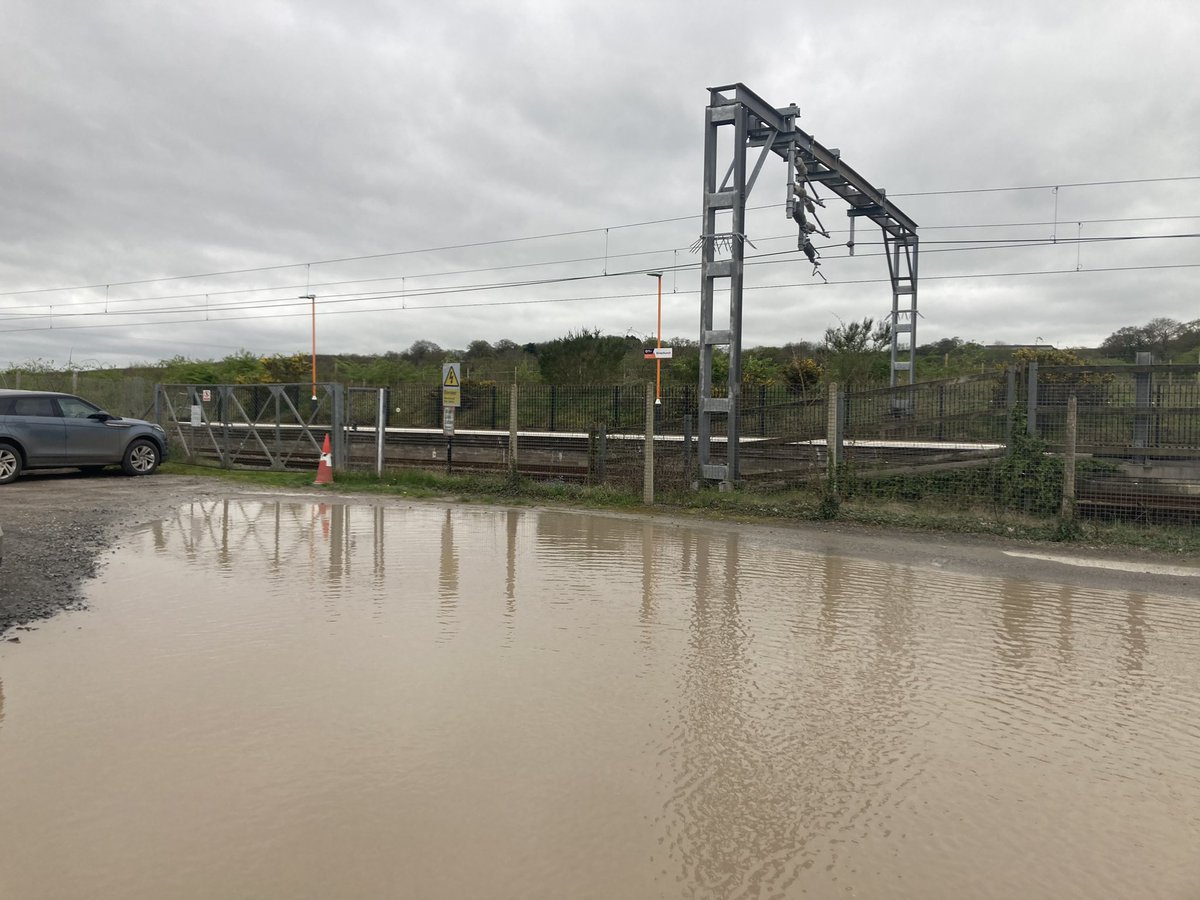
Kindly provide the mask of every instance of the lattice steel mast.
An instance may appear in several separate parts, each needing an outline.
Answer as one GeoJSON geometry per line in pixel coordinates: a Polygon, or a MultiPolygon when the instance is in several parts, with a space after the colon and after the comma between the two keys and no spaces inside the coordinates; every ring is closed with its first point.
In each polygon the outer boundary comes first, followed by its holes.
{"type": "Polygon", "coordinates": [[[774,108],[741,83],[710,88],[710,102],[706,110],[702,234],[697,245],[701,252],[701,300],[698,438],[701,477],[727,487],[739,479],[742,310],[746,203],[768,155],[773,152],[787,161],[786,212],[800,224],[800,247],[818,269],[818,255],[807,236],[815,232],[828,236],[822,227],[809,224],[804,209],[824,203],[815,191],[820,184],[850,204],[850,251],[853,255],[855,221],[864,216],[882,228],[892,287],[891,340],[891,386],[897,386],[899,372],[908,372],[908,384],[915,376],[915,336],[917,305],[917,226],[877,189],[841,161],[839,151],[827,149],[796,125],[798,107],[774,108]],[[719,347],[728,347],[729,369],[726,396],[713,396],[713,352],[719,347]],[[714,328],[714,301],[717,279],[729,279],[730,307],[728,328],[714,328]],[[733,126],[732,158],[721,182],[717,182],[719,128],[733,126]],[[724,416],[727,441],[724,462],[713,458],[713,432],[717,416],[724,416]],[[747,148],[761,148],[752,170],[747,172],[747,148]],[[718,215],[728,213],[728,230],[718,231],[718,215]]]}

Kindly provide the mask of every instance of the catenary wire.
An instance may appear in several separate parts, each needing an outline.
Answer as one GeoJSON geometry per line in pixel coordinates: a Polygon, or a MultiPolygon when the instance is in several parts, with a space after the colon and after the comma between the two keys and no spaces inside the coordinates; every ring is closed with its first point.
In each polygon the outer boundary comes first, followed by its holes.
{"type": "MultiPolygon", "coordinates": [[[[272,291],[305,289],[306,294],[313,288],[411,280],[498,271],[506,271],[593,262],[603,259],[623,259],[654,255],[686,249],[676,247],[611,254],[607,257],[593,256],[486,267],[364,278],[357,278],[303,285],[279,285],[218,291],[201,291],[145,297],[113,298],[106,296],[105,303],[142,303],[176,299],[193,299],[261,293],[272,291]]],[[[1019,246],[1037,246],[1041,243],[1051,244],[1092,243],[1107,240],[1129,240],[1174,237],[1170,235],[1147,235],[1143,236],[1097,236],[1086,238],[977,238],[973,243],[1002,245],[1006,241],[1019,246]]],[[[924,231],[943,229],[1033,227],[1061,224],[1048,222],[968,224],[923,227],[924,231]]],[[[1163,216],[1157,217],[1105,218],[1077,220],[1079,224],[1155,221],[1192,220],[1200,216],[1163,216]]],[[[14,315],[25,310],[45,310],[48,305],[41,303],[7,307],[0,313],[0,317],[14,315]]],[[[761,243],[794,239],[794,234],[755,238],[761,243]]],[[[935,241],[924,239],[921,245],[972,243],[966,240],[935,241]]],[[[859,241],[857,247],[879,246],[877,241],[859,241]]],[[[98,300],[71,303],[76,307],[103,302],[98,300]]],[[[45,311],[28,314],[34,317],[45,316],[45,311]]],[[[845,230],[831,230],[829,234],[843,234],[845,230]]],[[[859,253],[859,259],[875,255],[859,253]]],[[[681,270],[690,267],[665,267],[681,270]]]]}
{"type": "MultiPolygon", "coordinates": [[[[353,292],[324,295],[321,299],[324,308],[334,305],[461,294],[526,287],[541,287],[549,285],[645,274],[644,268],[616,272],[596,273],[541,279],[439,287],[398,293],[393,290],[374,292],[353,292]]],[[[937,254],[998,249],[1049,248],[1061,244],[1100,243],[1111,241],[1200,237],[1200,233],[1146,236],[1138,235],[1062,239],[1056,242],[1044,239],[1017,244],[985,242],[988,246],[981,246],[976,242],[930,242],[954,244],[966,243],[972,246],[926,249],[927,254],[937,254]]],[[[225,312],[310,305],[302,298],[289,296],[255,301],[238,301],[205,307],[206,312],[225,312]]],[[[126,317],[136,315],[175,315],[196,310],[196,305],[188,305],[105,313],[73,310],[58,312],[59,319],[109,315],[126,317]]],[[[746,257],[748,265],[776,264],[797,262],[794,250],[755,254],[746,257]]],[[[0,319],[14,320],[47,318],[55,314],[51,311],[14,315],[0,313],[0,319]]],[[[684,270],[695,269],[699,263],[690,263],[666,269],[684,270]]],[[[859,253],[856,258],[879,257],[884,253],[859,253]]],[[[838,243],[817,248],[823,250],[844,246],[838,243]]],[[[847,255],[823,257],[827,259],[845,259],[847,255]]],[[[504,305],[505,301],[496,301],[494,305],[504,305]]]]}
{"type": "MultiPolygon", "coordinates": [[[[153,278],[121,281],[112,280],[100,283],[52,288],[35,288],[12,291],[0,291],[0,296],[10,296],[132,286],[176,280],[185,280],[272,271],[309,266],[361,261],[436,252],[599,233],[608,231],[699,219],[699,215],[686,215],[614,225],[511,238],[506,238],[435,247],[393,251],[319,260],[311,260],[194,274],[161,276],[153,278]]],[[[1200,175],[1063,183],[1055,184],[956,189],[920,192],[892,193],[889,197],[910,197],[971,194],[1051,189],[1069,187],[1092,187],[1200,180],[1200,175]]],[[[773,203],[746,208],[750,210],[768,209],[780,205],[773,203]]],[[[1076,220],[1064,220],[1064,224],[1076,220]]]]}
{"type": "MultiPolygon", "coordinates": [[[[642,292],[620,295],[543,298],[418,306],[410,306],[403,310],[393,306],[382,309],[337,310],[327,313],[333,315],[477,308],[497,306],[519,306],[606,300],[637,299],[646,296],[642,292]]],[[[1084,270],[1066,269],[922,276],[925,281],[967,280],[986,278],[1034,277],[1068,274],[1079,275],[1104,274],[1116,272],[1146,271],[1200,268],[1200,262],[1141,266],[1127,266],[1092,268],[1084,270]]],[[[107,323],[59,326],[49,325],[26,328],[8,329],[9,334],[43,331],[112,328],[154,327],[161,325],[193,324],[210,322],[222,324],[293,317],[307,315],[307,309],[290,312],[275,312],[262,315],[239,316],[235,318],[209,319],[202,318],[178,319],[161,323],[107,323]]],[[[746,291],[756,291],[887,283],[887,279],[871,278],[822,283],[809,281],[770,285],[745,286],[746,291]]],[[[678,291],[679,295],[699,294],[694,290],[678,291]]]]}

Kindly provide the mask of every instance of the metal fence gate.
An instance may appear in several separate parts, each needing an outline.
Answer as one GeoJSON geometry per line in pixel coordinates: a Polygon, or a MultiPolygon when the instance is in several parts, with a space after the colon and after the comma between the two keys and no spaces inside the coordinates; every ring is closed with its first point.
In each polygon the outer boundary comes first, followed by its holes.
{"type": "Polygon", "coordinates": [[[215,459],[222,467],[243,467],[279,470],[317,463],[326,435],[330,440],[334,468],[344,467],[346,460],[345,422],[346,410],[346,388],[333,382],[317,384],[315,401],[310,384],[194,385],[158,385],[155,392],[154,414],[179,458],[192,462],[215,459]]]}

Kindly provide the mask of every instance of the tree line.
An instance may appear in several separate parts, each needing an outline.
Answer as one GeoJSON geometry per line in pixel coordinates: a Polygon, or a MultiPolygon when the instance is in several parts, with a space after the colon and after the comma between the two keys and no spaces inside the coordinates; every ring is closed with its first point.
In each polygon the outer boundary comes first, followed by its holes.
{"type": "MultiPolygon", "coordinates": [[[[317,379],[371,387],[416,382],[438,383],[443,362],[460,361],[467,383],[610,384],[654,378],[654,362],[644,359],[644,349],[654,345],[653,337],[603,334],[597,329],[583,328],[545,342],[518,343],[509,339],[471,341],[464,349],[444,348],[429,340],[415,340],[407,349],[376,354],[326,354],[317,356],[317,379]]],[[[1158,362],[1197,362],[1200,358],[1200,320],[1185,323],[1159,317],[1143,325],[1120,328],[1097,347],[1066,350],[1043,346],[988,345],[955,337],[917,346],[918,380],[932,380],[988,372],[1013,362],[1033,360],[1058,365],[1133,362],[1138,351],[1150,351],[1158,362]]],[[[800,341],[743,350],[742,381],[748,385],[784,385],[798,392],[808,392],[832,381],[850,388],[886,383],[889,373],[890,334],[886,323],[867,318],[843,322],[826,330],[820,342],[800,341]]],[[[220,359],[202,360],[178,356],[150,365],[104,370],[114,377],[138,376],[166,383],[214,384],[229,383],[304,383],[311,378],[312,357],[305,353],[262,356],[244,350],[220,359]]],[[[673,348],[674,357],[661,365],[664,385],[696,385],[699,376],[700,350],[696,340],[674,337],[663,344],[673,348]]],[[[714,382],[728,379],[729,355],[718,351],[714,357],[714,382]]],[[[53,371],[53,367],[37,361],[9,368],[8,373],[53,371]]]]}

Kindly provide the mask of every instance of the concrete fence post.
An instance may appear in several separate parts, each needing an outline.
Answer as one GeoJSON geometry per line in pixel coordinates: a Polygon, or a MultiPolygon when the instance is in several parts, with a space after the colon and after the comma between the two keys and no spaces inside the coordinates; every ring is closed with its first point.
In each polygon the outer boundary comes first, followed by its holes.
{"type": "MultiPolygon", "coordinates": [[[[1133,447],[1140,449],[1149,448],[1151,441],[1152,378],[1149,368],[1153,363],[1153,354],[1145,351],[1136,352],[1135,365],[1143,369],[1134,373],[1135,412],[1134,417],[1133,447]]],[[[1139,454],[1132,459],[1135,463],[1144,465],[1148,459],[1145,455],[1139,454]]]]}
{"type": "Polygon", "coordinates": [[[652,505],[654,501],[654,440],[655,392],[653,383],[647,382],[646,387],[645,420],[645,445],[644,458],[645,464],[643,490],[643,502],[647,505],[652,505]]]}
{"type": "Polygon", "coordinates": [[[686,401],[684,405],[683,430],[683,469],[685,489],[693,489],[698,485],[694,476],[693,459],[694,421],[692,412],[686,401]]]}
{"type": "Polygon", "coordinates": [[[1061,514],[1064,519],[1071,519],[1075,518],[1076,492],[1075,472],[1077,437],[1077,398],[1073,393],[1069,398],[1067,407],[1063,462],[1064,467],[1063,488],[1061,514]]]}
{"type": "Polygon", "coordinates": [[[1004,439],[1006,454],[1011,454],[1015,411],[1017,403],[1017,373],[1015,365],[1009,365],[1006,370],[1006,385],[1004,439]]]}
{"type": "Polygon", "coordinates": [[[837,488],[837,474],[841,462],[842,450],[842,427],[841,418],[842,408],[841,395],[836,382],[832,382],[828,385],[827,408],[827,432],[826,437],[827,459],[827,476],[830,487],[834,492],[837,488]]]}
{"type": "Polygon", "coordinates": [[[1038,365],[1037,361],[1030,361],[1028,368],[1027,395],[1027,432],[1031,437],[1036,437],[1038,433],[1037,417],[1038,413],[1038,365]]]}
{"type": "Polygon", "coordinates": [[[220,385],[217,395],[220,399],[220,417],[222,432],[222,444],[220,454],[220,460],[222,468],[231,468],[232,462],[230,451],[230,421],[231,415],[230,411],[233,388],[226,385],[220,385]]]}
{"type": "Polygon", "coordinates": [[[602,422],[598,424],[597,447],[597,479],[599,484],[604,484],[606,480],[607,435],[606,424],[602,422]]]}
{"type": "Polygon", "coordinates": [[[509,429],[509,463],[510,473],[514,478],[519,474],[518,459],[518,439],[519,421],[518,408],[519,388],[518,384],[514,382],[511,387],[510,398],[509,429]]]}

